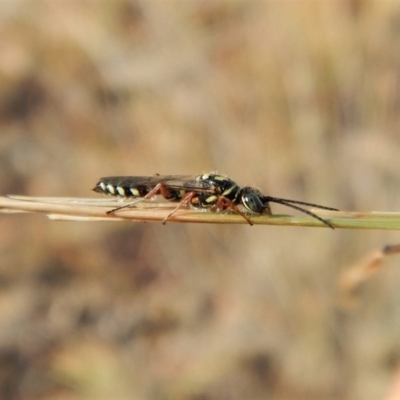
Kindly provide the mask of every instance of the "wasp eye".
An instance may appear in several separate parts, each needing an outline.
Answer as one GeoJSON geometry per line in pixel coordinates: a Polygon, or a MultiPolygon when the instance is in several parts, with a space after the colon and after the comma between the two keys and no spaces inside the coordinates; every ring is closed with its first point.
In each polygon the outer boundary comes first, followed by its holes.
{"type": "Polygon", "coordinates": [[[264,204],[260,198],[256,193],[249,192],[249,193],[244,194],[242,198],[242,203],[246,209],[252,212],[256,213],[261,214],[265,208],[264,204]]]}

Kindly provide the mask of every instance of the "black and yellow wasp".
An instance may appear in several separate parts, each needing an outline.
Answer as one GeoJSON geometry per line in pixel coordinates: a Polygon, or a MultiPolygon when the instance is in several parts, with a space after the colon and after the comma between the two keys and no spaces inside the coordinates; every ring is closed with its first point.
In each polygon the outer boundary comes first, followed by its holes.
{"type": "Polygon", "coordinates": [[[200,175],[164,175],[142,176],[118,176],[101,178],[93,190],[100,193],[125,198],[136,198],[131,203],[115,208],[106,213],[113,213],[124,208],[131,207],[141,201],[160,195],[170,202],[180,202],[164,220],[163,224],[180,208],[189,205],[199,209],[230,210],[240,214],[250,225],[254,224],[248,216],[237,207],[242,206],[251,214],[272,214],[269,203],[278,203],[298,210],[315,218],[330,228],[335,229],[331,223],[312,212],[297,205],[301,205],[336,211],[338,209],[305,202],[268,196],[261,193],[258,189],[251,187],[239,187],[236,183],[226,176],[213,173],[208,173],[200,175]]]}

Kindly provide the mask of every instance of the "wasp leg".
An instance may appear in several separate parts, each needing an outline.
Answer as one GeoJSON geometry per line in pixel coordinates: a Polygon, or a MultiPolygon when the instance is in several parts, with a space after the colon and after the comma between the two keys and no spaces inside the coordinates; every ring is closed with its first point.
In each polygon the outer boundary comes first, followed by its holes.
{"type": "Polygon", "coordinates": [[[217,201],[216,205],[216,209],[218,210],[222,210],[229,209],[237,213],[243,217],[249,224],[249,225],[253,226],[254,224],[244,213],[240,211],[236,205],[230,200],[224,196],[220,196],[217,201]]]}
{"type": "Polygon", "coordinates": [[[168,189],[165,184],[161,183],[159,183],[147,194],[143,197],[139,198],[128,204],[118,207],[106,212],[106,214],[114,213],[115,212],[125,208],[129,208],[142,201],[150,199],[155,196],[161,194],[165,199],[168,195],[168,189]]]}
{"type": "Polygon", "coordinates": [[[189,192],[184,196],[178,206],[173,209],[173,211],[168,214],[164,219],[162,223],[165,225],[168,219],[178,210],[182,207],[187,205],[190,204],[190,203],[192,199],[196,194],[195,192],[189,192]]]}

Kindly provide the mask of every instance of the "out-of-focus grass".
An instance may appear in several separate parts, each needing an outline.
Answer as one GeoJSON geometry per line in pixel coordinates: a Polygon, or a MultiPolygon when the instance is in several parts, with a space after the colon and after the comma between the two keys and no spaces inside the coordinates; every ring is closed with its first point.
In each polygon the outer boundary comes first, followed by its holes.
{"type": "MultiPolygon", "coordinates": [[[[236,1],[38,1],[0,1],[0,192],[37,196],[85,197],[101,175],[196,174],[214,169],[226,173],[240,185],[255,185],[268,195],[307,200],[350,211],[381,210],[398,213],[399,185],[399,31],[400,10],[397,2],[356,0],[236,1]]],[[[128,398],[190,399],[267,398],[381,399],[399,364],[400,279],[395,257],[358,292],[358,307],[346,312],[338,307],[336,281],[341,269],[372,249],[397,240],[390,231],[300,229],[222,225],[58,223],[29,215],[2,215],[0,222],[0,398],[95,398],[100,392],[128,398]]],[[[273,207],[273,214],[281,215],[280,206],[273,207]]]]}

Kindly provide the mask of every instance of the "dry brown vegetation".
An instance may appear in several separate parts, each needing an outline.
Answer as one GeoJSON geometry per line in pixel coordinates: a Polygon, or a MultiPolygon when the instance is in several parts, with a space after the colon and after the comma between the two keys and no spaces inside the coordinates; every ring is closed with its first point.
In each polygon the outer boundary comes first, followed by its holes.
{"type": "MultiPolygon", "coordinates": [[[[255,185],[267,194],[317,203],[350,211],[399,211],[400,97],[400,3],[395,1],[342,0],[260,1],[149,0],[46,1],[0,1],[0,194],[87,197],[100,176],[119,175],[192,174],[218,169],[241,184],[255,185]]],[[[355,306],[344,308],[337,282],[340,272],[373,250],[400,241],[395,232],[236,225],[75,222],[50,221],[33,214],[0,215],[0,399],[120,399],[191,400],[268,399],[381,400],[394,388],[400,365],[400,257],[388,257],[387,265],[357,289],[355,306]]],[[[273,205],[274,212],[292,214],[292,210],[273,205]]]]}

